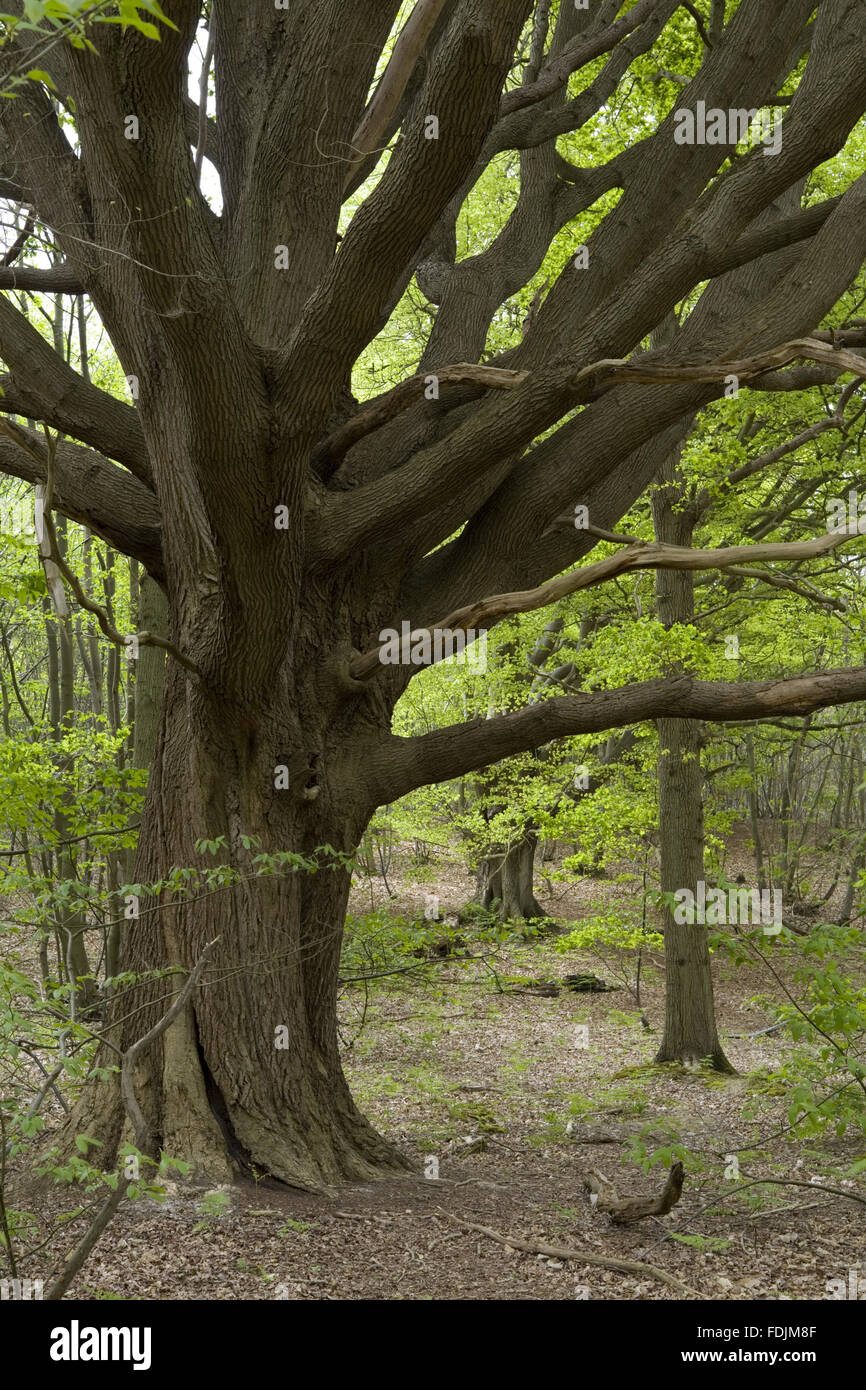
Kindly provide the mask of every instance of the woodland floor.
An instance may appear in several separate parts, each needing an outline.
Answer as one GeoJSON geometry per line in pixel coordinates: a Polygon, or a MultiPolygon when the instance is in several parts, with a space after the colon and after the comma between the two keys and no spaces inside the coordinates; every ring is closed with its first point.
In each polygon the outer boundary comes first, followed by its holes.
{"type": "MultiPolygon", "coordinates": [[[[331,1198],[307,1195],[266,1182],[242,1182],[229,1189],[225,1214],[209,1216],[201,1195],[171,1184],[166,1202],[137,1201],[122,1208],[67,1296],[91,1299],[219,1300],[292,1299],[576,1299],[667,1300],[683,1296],[648,1273],[618,1271],[522,1252],[452,1223],[446,1214],[528,1240],[628,1260],[648,1260],[706,1299],[825,1300],[828,1280],[866,1274],[866,1206],[819,1189],[823,1182],[866,1197],[866,1181],[842,1176],[863,1152],[862,1134],[792,1142],[787,1136],[786,1086],[776,1074],[789,1046],[777,1033],[741,1040],[773,1020],[749,1000],[774,986],[757,970],[714,963],[717,1005],[724,1046],[739,1074],[730,1078],[677,1067],[648,1068],[659,1041],[663,1007],[661,959],[644,968],[642,999],[648,1031],[629,991],[547,996],[500,992],[491,969],[446,959],[422,979],[398,976],[371,988],[366,1004],[357,988],[344,995],[345,1065],[360,1108],[423,1170],[427,1154],[439,1158],[439,1180],[414,1177],[346,1189],[331,1198]],[[592,1207],[582,1182],[595,1167],[616,1182],[621,1196],[659,1192],[667,1170],[662,1162],[647,1172],[628,1158],[630,1137],[642,1130],[649,1151],[669,1142],[670,1124],[688,1149],[713,1161],[713,1171],[687,1170],[682,1200],[668,1215],[618,1229],[592,1207]],[[741,1161],[744,1175],[793,1179],[810,1186],[760,1186],[736,1198],[720,1175],[718,1156],[746,1147],[758,1153],[741,1161]],[[588,1024],[588,1047],[579,1046],[579,1024],[588,1024]]],[[[472,883],[461,869],[437,864],[434,882],[414,885],[398,863],[388,881],[398,895],[390,901],[379,878],[354,890],[354,912],[386,901],[394,914],[422,915],[425,889],[438,891],[442,913],[454,912],[470,897],[472,883]]],[[[495,975],[552,979],[587,969],[615,983],[609,962],[557,951],[554,936],[510,945],[495,958],[495,975]]],[[[607,880],[554,885],[552,898],[539,877],[535,889],[551,914],[574,921],[623,891],[607,880]]],[[[70,1196],[53,1193],[27,1202],[46,1233],[70,1196]]],[[[35,1260],[24,1273],[40,1277],[35,1260]]]]}

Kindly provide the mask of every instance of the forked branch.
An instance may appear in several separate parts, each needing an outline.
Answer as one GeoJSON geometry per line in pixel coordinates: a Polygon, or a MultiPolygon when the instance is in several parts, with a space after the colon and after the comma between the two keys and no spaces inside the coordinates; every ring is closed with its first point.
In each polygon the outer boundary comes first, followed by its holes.
{"type": "Polygon", "coordinates": [[[403,381],[368,404],[341,426],[324,441],[314,455],[313,462],[333,464],[340,461],[359,440],[378,429],[410,406],[434,383],[437,391],[441,385],[472,384],[488,389],[510,390],[521,384],[529,373],[469,363],[457,363],[442,368],[434,373],[419,373],[403,381]]]}

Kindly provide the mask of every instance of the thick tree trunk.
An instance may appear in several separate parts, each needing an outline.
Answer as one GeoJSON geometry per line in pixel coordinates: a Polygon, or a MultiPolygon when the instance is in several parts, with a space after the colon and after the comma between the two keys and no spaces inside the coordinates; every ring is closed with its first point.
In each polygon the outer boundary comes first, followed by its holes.
{"type": "Polygon", "coordinates": [[[537,835],[527,828],[523,836],[506,847],[502,846],[483,859],[479,865],[477,876],[476,900],[485,908],[491,907],[495,902],[499,902],[498,914],[503,921],[540,918],[545,916],[545,910],[535,897],[533,885],[535,854],[538,842],[537,835]]]}
{"type": "MultiPolygon", "coordinates": [[[[239,1170],[271,1175],[291,1185],[314,1190],[410,1166],[371,1127],[354,1105],[339,1061],[336,1020],[338,965],[351,874],[322,855],[319,873],[257,874],[254,855],[289,851],[309,856],[323,844],[348,854],[357,846],[369,810],[354,799],[351,785],[310,787],[311,776],[291,777],[288,789],[277,789],[272,749],[286,746],[286,730],[297,724],[297,711],[278,702],[243,717],[190,684],[170,662],[159,742],[151,775],[135,869],[137,883],[163,880],[173,868],[230,865],[244,880],[231,888],[196,887],[185,902],[170,894],[141,899],[139,919],[130,922],[123,954],[123,968],[142,974],[177,964],[188,971],[211,939],[220,939],[192,1004],[149,1050],[135,1076],[136,1097],[148,1123],[150,1151],[185,1158],[203,1180],[224,1181],[239,1170]],[[197,851],[197,841],[224,837],[226,849],[215,856],[197,851]],[[245,849],[242,836],[256,841],[245,849]]],[[[114,1001],[114,1045],[127,1048],[167,1010],[174,994],[168,979],[150,979],[114,1001]]],[[[89,1109],[75,1117],[75,1126],[104,1139],[109,1158],[124,1126],[117,1082],[84,1095],[89,1109]]]]}

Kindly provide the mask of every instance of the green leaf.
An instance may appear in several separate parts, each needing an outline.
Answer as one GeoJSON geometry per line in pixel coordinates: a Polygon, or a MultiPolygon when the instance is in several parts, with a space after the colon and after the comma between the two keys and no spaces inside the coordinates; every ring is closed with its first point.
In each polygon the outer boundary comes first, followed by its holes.
{"type": "Polygon", "coordinates": [[[55,83],[48,72],[42,69],[34,68],[28,71],[27,78],[33,81],[40,82],[46,86],[51,90],[56,92],[58,90],[55,83]]]}

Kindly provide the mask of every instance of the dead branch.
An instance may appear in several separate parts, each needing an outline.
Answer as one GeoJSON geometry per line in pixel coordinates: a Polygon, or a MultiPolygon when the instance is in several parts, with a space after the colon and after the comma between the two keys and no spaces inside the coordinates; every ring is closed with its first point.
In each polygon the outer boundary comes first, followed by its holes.
{"type": "Polygon", "coordinates": [[[660,382],[693,382],[711,384],[732,375],[742,382],[768,371],[782,368],[799,359],[810,359],[836,368],[839,372],[850,371],[862,378],[866,377],[866,359],[840,348],[835,348],[810,337],[791,341],[753,357],[705,364],[635,363],[627,359],[602,359],[581,369],[572,380],[573,386],[590,377],[601,376],[607,381],[650,384],[660,382]]]}
{"type": "Polygon", "coordinates": [[[685,1297],[698,1300],[701,1296],[666,1271],[654,1265],[599,1255],[566,1247],[551,1246],[544,1243],[528,1241],[515,1236],[503,1234],[485,1226],[456,1217],[440,1208],[439,1213],[453,1223],[466,1229],[475,1231],[500,1244],[531,1253],[636,1274],[654,1278],[674,1288],[685,1297]]]}
{"type": "MultiPolygon", "coordinates": [[[[489,596],[456,610],[428,629],[431,642],[434,631],[455,632],[480,629],[485,623],[515,614],[537,610],[573,593],[594,586],[628,571],[645,568],[666,568],[680,570],[725,569],[749,560],[771,561],[782,560],[800,561],[821,556],[856,537],[841,533],[830,532],[811,541],[737,546],[702,550],[634,540],[626,549],[595,563],[573,570],[531,590],[489,596]]],[[[356,680],[367,680],[382,669],[380,647],[354,657],[350,664],[350,676],[356,680]]],[[[410,634],[413,642],[423,638],[425,629],[418,629],[410,634]]]]}
{"type": "Polygon", "coordinates": [[[592,1170],[585,1180],[585,1186],[597,1196],[597,1208],[610,1214],[612,1223],[617,1225],[628,1224],[652,1216],[665,1215],[680,1201],[684,1180],[684,1166],[678,1161],[672,1164],[664,1188],[657,1196],[620,1199],[613,1183],[597,1170],[592,1170]]]}

